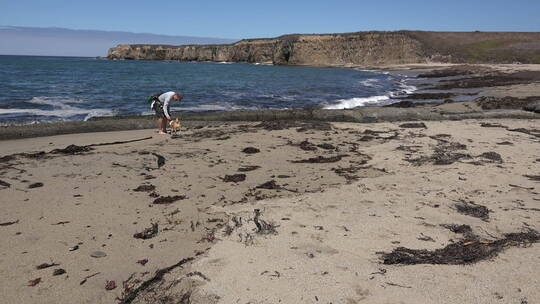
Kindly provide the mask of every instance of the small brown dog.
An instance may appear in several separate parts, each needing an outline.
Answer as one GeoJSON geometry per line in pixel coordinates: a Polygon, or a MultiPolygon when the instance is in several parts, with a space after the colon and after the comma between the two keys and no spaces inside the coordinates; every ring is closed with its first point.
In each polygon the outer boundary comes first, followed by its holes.
{"type": "Polygon", "coordinates": [[[180,129],[181,125],[181,124],[178,119],[173,120],[169,122],[169,125],[171,129],[171,134],[176,134],[179,129],[180,129]]]}

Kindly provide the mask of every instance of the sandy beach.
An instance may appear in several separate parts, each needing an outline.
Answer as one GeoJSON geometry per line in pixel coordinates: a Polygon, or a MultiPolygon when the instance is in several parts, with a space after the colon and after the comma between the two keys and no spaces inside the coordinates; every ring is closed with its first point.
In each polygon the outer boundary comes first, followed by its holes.
{"type": "Polygon", "coordinates": [[[186,129],[174,137],[153,135],[151,130],[95,133],[3,141],[1,146],[2,206],[2,255],[0,266],[5,303],[114,303],[117,298],[136,303],[175,303],[186,294],[192,303],[355,303],[366,300],[372,303],[466,303],[533,303],[539,300],[537,268],[539,264],[537,239],[506,244],[497,252],[455,265],[386,265],[383,256],[398,247],[437,250],[465,239],[477,243],[466,246],[489,246],[509,233],[521,233],[540,229],[538,134],[537,120],[469,120],[452,122],[354,124],[350,123],[250,123],[186,129]],[[157,272],[189,257],[195,260],[168,271],[145,287],[136,289],[157,272]],[[441,224],[470,226],[470,235],[455,233],[441,224]],[[459,205],[487,208],[484,213],[459,213],[459,205]],[[87,145],[144,139],[145,140],[102,146],[87,145]],[[255,221],[255,209],[260,209],[260,220],[255,221]],[[56,269],[64,269],[64,274],[52,275],[56,269]],[[37,269],[43,263],[55,266],[37,269]],[[72,149],[58,151],[73,143],[72,149]]]}
{"type": "MultiPolygon", "coordinates": [[[[343,111],[315,111],[208,114],[205,121],[194,115],[176,135],[157,136],[149,119],[111,120],[2,128],[0,146],[0,237],[0,292],[4,303],[519,303],[540,303],[539,281],[540,197],[539,113],[522,110],[540,96],[536,69],[521,78],[497,73],[519,73],[524,68],[474,67],[474,74],[459,67],[462,79],[441,75],[440,90],[454,94],[453,88],[474,88],[481,80],[486,97],[464,102],[447,101],[428,105],[404,102],[390,107],[373,107],[343,111]],[[240,117],[254,121],[226,122],[240,117]],[[317,119],[313,120],[290,120],[294,117],[317,119]],[[261,121],[267,115],[279,119],[261,121]]],[[[440,73],[455,74],[456,66],[444,66],[440,73]]]]}

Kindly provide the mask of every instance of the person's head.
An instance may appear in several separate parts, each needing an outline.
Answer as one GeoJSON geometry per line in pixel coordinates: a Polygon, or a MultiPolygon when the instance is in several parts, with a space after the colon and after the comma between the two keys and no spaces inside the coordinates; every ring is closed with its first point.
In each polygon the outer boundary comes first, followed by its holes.
{"type": "Polygon", "coordinates": [[[179,101],[183,99],[183,95],[179,93],[175,93],[173,96],[173,99],[177,101],[179,101]]]}

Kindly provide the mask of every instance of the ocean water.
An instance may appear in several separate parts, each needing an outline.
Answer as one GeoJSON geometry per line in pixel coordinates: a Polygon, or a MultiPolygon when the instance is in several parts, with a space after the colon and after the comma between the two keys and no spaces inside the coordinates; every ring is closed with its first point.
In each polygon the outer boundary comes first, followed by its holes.
{"type": "Polygon", "coordinates": [[[393,73],[351,69],[277,66],[240,63],[201,63],[162,61],[115,61],[90,58],[14,56],[0,56],[0,124],[27,123],[56,120],[85,120],[95,116],[132,115],[152,113],[146,101],[147,96],[162,91],[174,90],[186,95],[183,101],[172,105],[173,112],[226,111],[248,109],[271,109],[316,108],[341,109],[369,105],[379,105],[393,102],[416,89],[411,83],[411,77],[393,73]]]}

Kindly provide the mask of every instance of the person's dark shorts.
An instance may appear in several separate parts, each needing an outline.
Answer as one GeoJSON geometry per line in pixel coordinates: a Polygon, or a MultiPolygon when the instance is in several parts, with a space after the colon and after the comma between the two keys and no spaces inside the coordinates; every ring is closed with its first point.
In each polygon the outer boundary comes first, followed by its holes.
{"type": "Polygon", "coordinates": [[[156,100],[154,102],[153,108],[156,114],[156,117],[159,118],[166,118],[166,116],[164,112],[163,106],[160,101],[156,100]]]}

